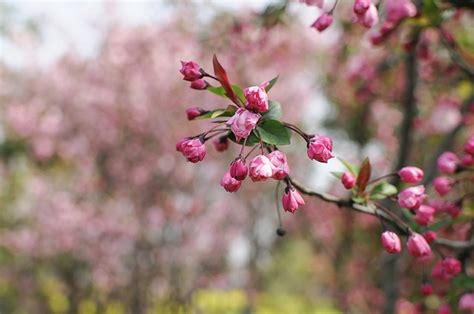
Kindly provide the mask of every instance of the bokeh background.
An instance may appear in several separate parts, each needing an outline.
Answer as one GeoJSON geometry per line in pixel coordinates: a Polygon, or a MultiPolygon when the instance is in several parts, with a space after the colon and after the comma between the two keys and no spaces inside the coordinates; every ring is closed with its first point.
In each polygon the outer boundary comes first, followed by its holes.
{"type": "MultiPolygon", "coordinates": [[[[314,133],[332,134],[336,154],[354,162],[369,154],[378,174],[391,170],[398,146],[396,128],[402,117],[398,106],[404,83],[399,59],[403,51],[398,38],[384,48],[372,48],[362,27],[349,27],[350,14],[321,35],[308,27],[319,11],[296,2],[223,0],[219,1],[83,1],[2,1],[0,10],[0,313],[319,313],[377,313],[384,304],[384,264],[391,258],[383,253],[379,244],[380,224],[374,217],[366,217],[307,198],[307,205],[295,214],[283,214],[287,236],[278,239],[273,183],[247,183],[235,194],[226,193],[219,185],[220,178],[239,150],[236,146],[221,154],[208,147],[207,159],[194,166],[175,151],[175,142],[184,136],[201,133],[209,124],[186,120],[185,109],[196,105],[208,109],[225,106],[225,99],[190,89],[179,73],[180,60],[193,60],[210,71],[214,52],[228,71],[231,81],[245,86],[254,85],[281,75],[270,96],[283,104],[284,119],[314,133]]],[[[419,120],[416,152],[429,152],[440,135],[459,123],[461,100],[473,91],[469,82],[459,78],[449,91],[444,85],[451,77],[439,77],[436,71],[450,65],[443,52],[434,64],[421,64],[423,80],[437,80],[438,90],[420,87],[426,120],[419,120]],[[440,126],[439,116],[447,121],[440,126]]],[[[329,172],[343,169],[336,159],[323,166],[307,160],[304,143],[293,137],[293,145],[285,148],[295,178],[316,189],[346,195],[329,172]]],[[[404,299],[416,285],[407,278],[398,305],[401,313],[409,313],[411,303],[404,299]]],[[[468,19],[460,19],[453,25],[469,45],[468,19]]],[[[437,46],[438,37],[426,34],[426,46],[437,46]]],[[[426,161],[428,154],[415,157],[417,165],[426,161]]],[[[412,270],[410,262],[403,262],[402,270],[412,270]]],[[[351,11],[342,4],[340,12],[351,11]]]]}

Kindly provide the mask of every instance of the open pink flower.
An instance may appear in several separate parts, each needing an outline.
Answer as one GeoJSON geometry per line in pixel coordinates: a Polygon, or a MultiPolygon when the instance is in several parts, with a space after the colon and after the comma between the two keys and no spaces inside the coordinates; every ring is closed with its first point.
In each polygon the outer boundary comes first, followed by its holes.
{"type": "Polygon", "coordinates": [[[284,210],[292,213],[296,211],[299,207],[305,204],[304,200],[301,196],[298,191],[297,191],[292,187],[287,187],[282,197],[282,203],[284,210]]]}
{"type": "Polygon", "coordinates": [[[270,160],[265,156],[263,155],[258,155],[250,162],[249,167],[249,174],[252,181],[262,181],[272,177],[274,169],[274,167],[270,160]]]}
{"type": "Polygon", "coordinates": [[[261,116],[257,113],[252,112],[242,108],[239,108],[234,115],[227,121],[227,125],[229,125],[238,142],[243,138],[247,138],[255,127],[257,123],[261,116]]]}

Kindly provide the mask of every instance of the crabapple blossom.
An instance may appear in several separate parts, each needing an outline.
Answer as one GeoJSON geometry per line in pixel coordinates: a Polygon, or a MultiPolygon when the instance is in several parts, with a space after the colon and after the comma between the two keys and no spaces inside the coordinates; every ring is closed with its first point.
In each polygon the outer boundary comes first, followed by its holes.
{"type": "Polygon", "coordinates": [[[319,136],[317,135],[312,137],[309,143],[308,142],[307,154],[310,159],[316,160],[323,163],[327,163],[328,160],[334,157],[332,154],[332,147],[333,149],[332,141],[329,137],[325,136],[319,136]]]}
{"type": "Polygon", "coordinates": [[[456,170],[460,162],[459,158],[453,153],[451,152],[443,152],[445,153],[441,154],[437,161],[438,170],[442,173],[445,174],[453,174],[456,170]]]}
{"type": "Polygon", "coordinates": [[[411,0],[387,0],[384,2],[385,6],[385,21],[394,24],[396,24],[406,17],[412,17],[416,15],[417,11],[416,7],[411,0]]]}
{"type": "Polygon", "coordinates": [[[241,181],[234,179],[230,174],[228,170],[221,179],[220,184],[227,192],[235,192],[239,189],[241,185],[241,181]]]}
{"type": "Polygon", "coordinates": [[[262,181],[272,177],[274,171],[274,167],[270,160],[264,155],[259,155],[255,157],[254,157],[250,163],[249,166],[249,175],[252,180],[252,181],[256,182],[257,181],[262,181]]]}
{"type": "Polygon", "coordinates": [[[284,153],[278,150],[275,150],[267,155],[268,158],[273,165],[274,166],[273,171],[272,178],[278,180],[280,180],[284,178],[289,175],[289,168],[286,156],[284,153]]]}
{"type": "Polygon", "coordinates": [[[201,140],[200,138],[195,138],[193,139],[188,139],[180,143],[180,145],[178,141],[177,147],[177,151],[178,150],[185,156],[187,160],[193,163],[196,163],[203,160],[206,154],[206,148],[204,144],[201,140]]]}
{"type": "Polygon", "coordinates": [[[437,236],[436,232],[430,230],[430,231],[425,232],[422,234],[426,241],[430,244],[434,242],[435,239],[436,241],[437,236]]]}
{"type": "Polygon", "coordinates": [[[467,294],[463,294],[459,300],[458,305],[458,309],[462,311],[474,311],[474,293],[465,293],[467,294]]]}
{"type": "Polygon", "coordinates": [[[370,28],[377,24],[379,20],[378,11],[375,5],[371,3],[367,11],[366,12],[362,14],[357,16],[358,20],[361,24],[367,28],[370,28]]]}
{"type": "Polygon", "coordinates": [[[192,89],[201,90],[206,89],[208,86],[208,84],[205,80],[201,79],[196,79],[198,80],[193,80],[190,85],[190,86],[192,89]]]}
{"type": "Polygon", "coordinates": [[[415,221],[419,224],[425,226],[429,225],[433,220],[434,218],[435,209],[433,207],[426,205],[420,205],[420,207],[416,210],[415,221]]]}
{"type": "Polygon", "coordinates": [[[454,183],[450,178],[443,176],[442,176],[434,179],[433,184],[434,188],[439,194],[439,195],[443,196],[449,193],[454,183]]]}
{"type": "Polygon", "coordinates": [[[194,108],[190,108],[186,109],[187,119],[189,120],[193,120],[201,115],[206,112],[206,111],[201,108],[197,107],[192,107],[194,108]]]}
{"type": "Polygon", "coordinates": [[[398,203],[401,207],[411,209],[418,209],[426,197],[424,185],[420,185],[419,186],[411,187],[405,189],[401,192],[399,193],[398,198],[398,203]]]}
{"type": "Polygon", "coordinates": [[[321,32],[328,28],[332,23],[333,22],[333,18],[332,14],[328,13],[324,13],[320,16],[319,16],[311,26],[320,32],[321,32]]]}
{"type": "Polygon", "coordinates": [[[474,135],[471,135],[468,139],[464,146],[464,152],[468,153],[466,154],[474,155],[474,135]]]}
{"type": "Polygon", "coordinates": [[[355,186],[356,180],[355,176],[350,172],[349,171],[345,171],[341,177],[341,181],[343,185],[346,189],[351,189],[355,186]]]}
{"type": "Polygon", "coordinates": [[[201,68],[196,62],[192,61],[181,61],[182,66],[180,70],[181,74],[183,75],[183,79],[189,81],[194,81],[199,79],[203,76],[200,70],[201,68]]]}
{"type": "Polygon", "coordinates": [[[428,296],[432,294],[433,292],[433,288],[431,284],[427,283],[423,283],[420,289],[420,291],[423,296],[428,296]]]}
{"type": "Polygon", "coordinates": [[[422,170],[416,167],[404,167],[398,172],[400,179],[404,182],[412,184],[416,184],[420,182],[423,178],[424,174],[422,170]]]}
{"type": "Polygon", "coordinates": [[[382,245],[387,252],[391,254],[398,253],[401,251],[401,244],[400,239],[396,233],[390,231],[386,231],[382,233],[381,238],[382,245]]]}
{"type": "Polygon", "coordinates": [[[245,179],[247,175],[248,171],[247,166],[246,166],[244,161],[240,158],[232,162],[230,169],[230,175],[237,180],[241,181],[245,179]]]}
{"type": "Polygon", "coordinates": [[[247,138],[255,127],[257,123],[261,116],[257,113],[252,112],[242,108],[239,108],[231,118],[227,121],[227,125],[229,125],[238,142],[243,138],[247,138]]]}
{"type": "Polygon", "coordinates": [[[287,187],[282,197],[282,203],[284,210],[293,213],[299,208],[299,206],[305,205],[304,199],[301,196],[298,191],[297,191],[292,187],[287,187]]]}
{"type": "Polygon", "coordinates": [[[371,0],[355,0],[353,6],[353,10],[355,14],[359,15],[363,15],[368,10],[370,5],[371,5],[371,0]]]}
{"type": "Polygon", "coordinates": [[[247,101],[245,106],[248,110],[252,110],[261,113],[268,111],[268,107],[269,105],[268,100],[268,96],[263,86],[265,85],[261,85],[259,86],[255,86],[249,87],[244,89],[244,95],[247,101]]]}
{"type": "Polygon", "coordinates": [[[430,255],[431,253],[431,249],[429,245],[422,235],[421,235],[417,233],[412,233],[409,237],[407,244],[408,250],[411,255],[415,257],[425,257],[430,255]]]}

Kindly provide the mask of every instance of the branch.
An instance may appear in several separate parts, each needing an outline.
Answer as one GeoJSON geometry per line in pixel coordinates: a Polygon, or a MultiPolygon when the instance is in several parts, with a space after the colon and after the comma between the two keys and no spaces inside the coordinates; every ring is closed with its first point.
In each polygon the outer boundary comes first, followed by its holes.
{"type": "Polygon", "coordinates": [[[452,61],[470,77],[473,78],[474,76],[474,69],[466,62],[458,51],[456,42],[440,27],[439,30],[440,30],[441,38],[443,44],[448,51],[451,57],[452,61]]]}

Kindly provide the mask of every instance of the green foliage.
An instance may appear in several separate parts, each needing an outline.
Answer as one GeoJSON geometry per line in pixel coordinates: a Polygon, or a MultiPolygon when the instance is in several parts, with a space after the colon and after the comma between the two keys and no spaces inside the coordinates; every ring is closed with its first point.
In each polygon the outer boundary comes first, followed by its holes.
{"type": "Polygon", "coordinates": [[[278,120],[281,118],[282,114],[282,109],[281,104],[275,101],[270,100],[269,103],[269,110],[262,115],[262,120],[278,120]]]}
{"type": "Polygon", "coordinates": [[[291,133],[282,123],[276,120],[267,120],[258,126],[257,125],[257,130],[261,137],[262,141],[268,144],[273,145],[286,145],[290,144],[291,133]]]}

